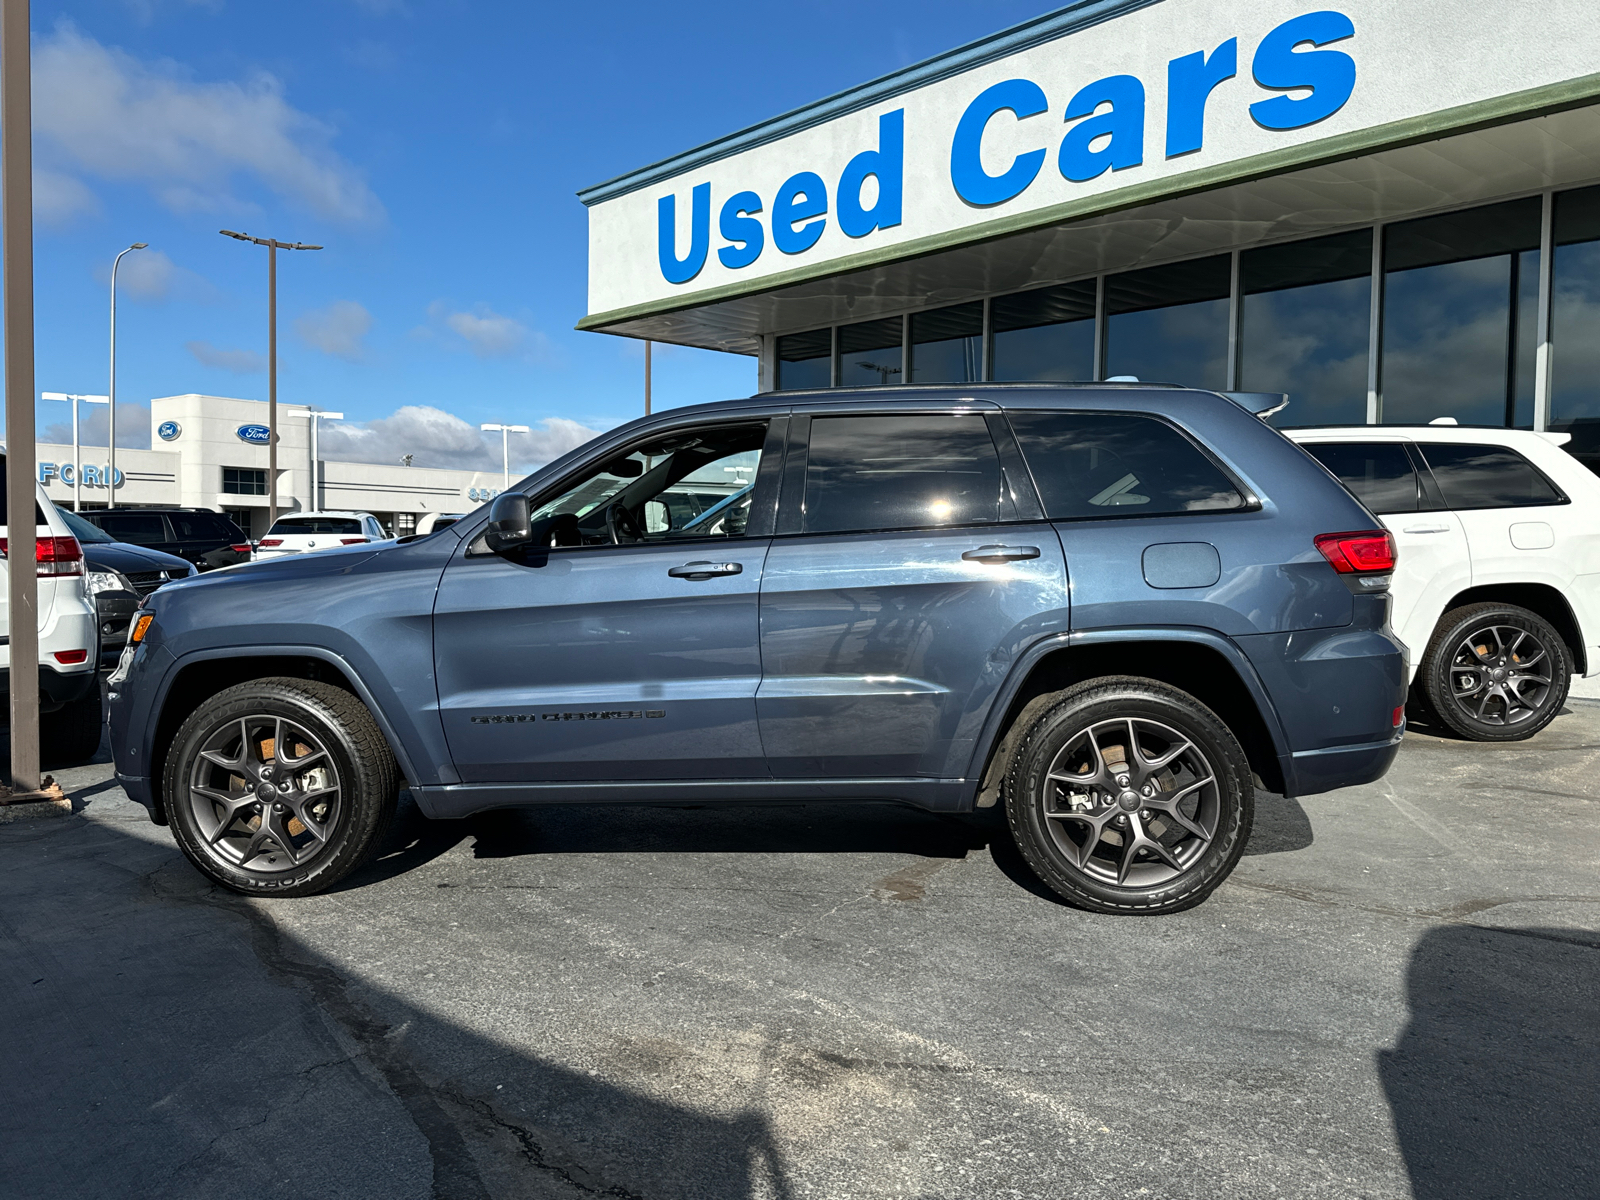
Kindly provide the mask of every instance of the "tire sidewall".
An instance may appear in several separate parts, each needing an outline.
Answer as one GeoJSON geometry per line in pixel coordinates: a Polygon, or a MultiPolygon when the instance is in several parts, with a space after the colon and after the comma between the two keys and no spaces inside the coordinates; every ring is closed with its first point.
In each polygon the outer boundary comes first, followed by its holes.
{"type": "Polygon", "coordinates": [[[300,895],[322,890],[359,863],[376,822],[372,789],[357,766],[358,754],[341,719],[309,693],[279,685],[268,684],[254,687],[247,685],[225,691],[188,718],[176,736],[166,760],[163,781],[166,810],[179,846],[197,869],[223,885],[242,893],[264,895],[300,895]],[[265,872],[223,863],[208,853],[189,803],[188,788],[199,749],[222,727],[241,718],[261,714],[281,716],[304,725],[324,742],[337,772],[341,791],[341,816],[331,844],[309,862],[283,872],[265,872]]]}
{"type": "Polygon", "coordinates": [[[1059,703],[1041,714],[1027,732],[1008,773],[1006,801],[1008,821],[1029,864],[1053,890],[1073,904],[1102,912],[1149,913],[1173,912],[1198,904],[1229,875],[1242,853],[1253,818],[1253,782],[1237,739],[1221,720],[1197,700],[1171,687],[1130,680],[1089,683],[1067,690],[1059,703]],[[1221,811],[1215,836],[1197,864],[1168,881],[1148,887],[1120,887],[1095,880],[1081,872],[1057,846],[1046,825],[1041,798],[1046,774],[1061,748],[1090,725],[1122,717],[1144,718],[1170,726],[1197,745],[1217,776],[1221,811]]]}
{"type": "Polygon", "coordinates": [[[1426,673],[1426,692],[1430,707],[1444,725],[1462,737],[1479,741],[1517,741],[1527,739],[1546,727],[1561,710],[1569,690],[1574,667],[1569,647],[1553,626],[1532,611],[1511,605],[1487,605],[1465,607],[1445,615],[1430,645],[1423,668],[1426,673]],[[1474,628],[1491,624],[1505,625],[1525,630],[1543,641],[1559,672],[1551,683],[1553,698],[1547,698],[1545,709],[1536,716],[1511,726],[1495,726],[1478,722],[1463,711],[1455,699],[1449,671],[1456,647],[1474,628]]]}

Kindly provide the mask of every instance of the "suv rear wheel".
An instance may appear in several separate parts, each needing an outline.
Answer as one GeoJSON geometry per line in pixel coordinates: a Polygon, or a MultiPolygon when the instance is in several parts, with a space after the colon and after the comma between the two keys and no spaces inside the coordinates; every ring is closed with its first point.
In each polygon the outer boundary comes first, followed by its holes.
{"type": "Polygon", "coordinates": [[[372,716],[354,695],[328,684],[289,678],[263,678],[228,688],[208,700],[178,731],[163,774],[166,806],[178,843],[192,863],[216,882],[241,893],[303,896],[327,889],[366,860],[382,835],[395,809],[399,783],[396,762],[372,716]]]}
{"type": "Polygon", "coordinates": [[[1512,604],[1482,603],[1463,606],[1444,613],[1420,662],[1418,680],[1434,715],[1459,736],[1476,741],[1510,741],[1530,738],[1555,718],[1567,698],[1572,672],[1571,652],[1556,630],[1539,615],[1512,604]]]}
{"type": "Polygon", "coordinates": [[[1228,876],[1241,855],[1252,824],[1254,796],[1250,770],[1236,737],[1210,709],[1181,690],[1149,679],[1114,677],[1088,681],[1061,692],[1057,702],[1038,711],[1023,734],[1007,774],[1005,798],[1009,826],[1032,869],[1063,899],[1082,908],[1105,913],[1169,913],[1196,906],[1228,876]]]}

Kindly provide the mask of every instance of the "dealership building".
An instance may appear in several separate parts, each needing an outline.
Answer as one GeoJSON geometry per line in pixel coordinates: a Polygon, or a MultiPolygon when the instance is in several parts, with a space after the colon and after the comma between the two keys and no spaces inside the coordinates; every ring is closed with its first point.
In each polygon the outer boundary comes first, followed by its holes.
{"type": "Polygon", "coordinates": [[[1267,0],[1087,0],[589,189],[589,311],[580,328],[759,356],[763,388],[1122,377],[1291,396],[1278,425],[1434,421],[1572,431],[1574,451],[1600,464],[1600,7],[1591,0],[1481,0],[1477,3],[1267,0]]]}
{"type": "MultiPolygon", "coordinates": [[[[151,400],[151,450],[117,448],[115,502],[119,506],[202,507],[227,513],[254,539],[266,532],[269,500],[268,404],[260,401],[191,394],[151,400]]],[[[307,408],[280,403],[278,410],[278,507],[280,514],[318,510],[353,510],[373,513],[393,536],[414,532],[418,519],[429,513],[464,513],[501,491],[504,473],[423,468],[401,465],[313,460],[312,422],[307,408]]],[[[81,447],[76,457],[70,445],[40,444],[37,448],[38,474],[52,500],[69,509],[77,498],[86,509],[107,506],[112,467],[105,447],[81,447]]]]}

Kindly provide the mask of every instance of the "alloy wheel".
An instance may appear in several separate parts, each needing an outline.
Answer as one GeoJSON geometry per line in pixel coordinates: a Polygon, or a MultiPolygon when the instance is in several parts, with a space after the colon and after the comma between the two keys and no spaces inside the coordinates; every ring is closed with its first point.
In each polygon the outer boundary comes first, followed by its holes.
{"type": "Polygon", "coordinates": [[[209,737],[195,757],[189,785],[189,801],[204,851],[224,865],[260,872],[285,872],[312,860],[328,845],[341,819],[341,788],[336,764],[326,745],[303,725],[278,715],[260,714],[226,722],[209,737]]]}
{"type": "Polygon", "coordinates": [[[1207,758],[1193,741],[1169,725],[1145,718],[1116,718],[1092,724],[1067,740],[1050,765],[1042,790],[1042,814],[1054,843],[1077,870],[1096,881],[1124,887],[1150,887],[1162,885],[1195,866],[1215,838],[1222,810],[1217,777],[1207,758]]]}
{"type": "Polygon", "coordinates": [[[1489,625],[1473,631],[1459,643],[1449,665],[1451,697],[1463,714],[1473,721],[1489,725],[1510,726],[1524,722],[1538,715],[1551,693],[1553,682],[1551,653],[1535,633],[1510,625],[1489,625]]]}

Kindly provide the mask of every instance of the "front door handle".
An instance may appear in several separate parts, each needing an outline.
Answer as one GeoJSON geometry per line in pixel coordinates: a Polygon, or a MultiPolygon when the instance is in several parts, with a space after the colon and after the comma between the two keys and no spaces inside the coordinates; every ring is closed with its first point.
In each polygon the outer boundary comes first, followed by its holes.
{"type": "Polygon", "coordinates": [[[735,562],[692,561],[669,569],[667,573],[671,577],[697,581],[701,581],[720,576],[730,576],[742,573],[742,564],[735,562]]]}
{"type": "Polygon", "coordinates": [[[1011,546],[993,544],[981,546],[965,552],[962,556],[963,560],[994,564],[1038,558],[1040,554],[1039,548],[1032,546],[1011,546]]]}
{"type": "Polygon", "coordinates": [[[1425,534],[1450,532],[1452,527],[1448,525],[1417,525],[1403,528],[1402,532],[1410,534],[1425,534]]]}

